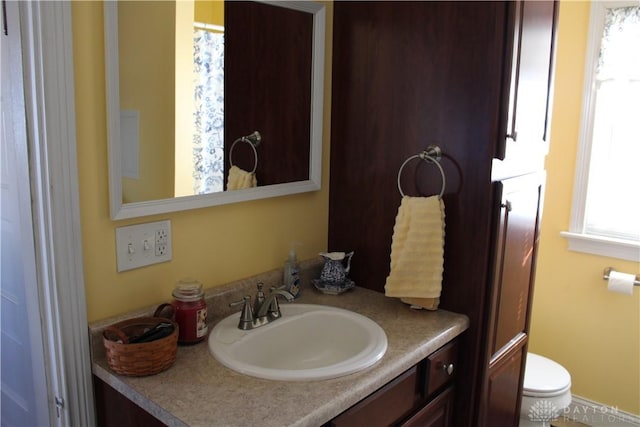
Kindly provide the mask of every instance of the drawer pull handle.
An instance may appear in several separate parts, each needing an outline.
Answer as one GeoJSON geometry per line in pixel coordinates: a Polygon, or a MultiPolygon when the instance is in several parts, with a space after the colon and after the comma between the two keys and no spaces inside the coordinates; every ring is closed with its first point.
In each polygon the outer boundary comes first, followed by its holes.
{"type": "Polygon", "coordinates": [[[454,364],[452,363],[446,364],[448,363],[444,363],[442,366],[442,370],[449,375],[453,375],[452,374],[454,370],[454,364]]]}

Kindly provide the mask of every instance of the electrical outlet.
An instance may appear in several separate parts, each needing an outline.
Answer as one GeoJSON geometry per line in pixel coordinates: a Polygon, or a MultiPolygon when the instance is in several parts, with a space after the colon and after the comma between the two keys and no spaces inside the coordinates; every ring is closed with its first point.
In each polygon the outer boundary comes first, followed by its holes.
{"type": "Polygon", "coordinates": [[[117,271],[121,272],[157,263],[170,261],[172,257],[171,250],[171,226],[169,220],[140,224],[116,228],[117,271]]]}
{"type": "Polygon", "coordinates": [[[155,231],[155,255],[159,257],[164,256],[167,251],[167,247],[168,237],[167,232],[164,228],[160,228],[155,231]]]}

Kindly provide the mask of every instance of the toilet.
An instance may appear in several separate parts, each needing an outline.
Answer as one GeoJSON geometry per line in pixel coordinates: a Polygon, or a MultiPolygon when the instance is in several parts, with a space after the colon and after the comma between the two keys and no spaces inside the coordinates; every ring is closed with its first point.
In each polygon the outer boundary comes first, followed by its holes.
{"type": "Polygon", "coordinates": [[[526,359],[522,401],[519,427],[535,426],[540,427],[549,427],[552,420],[562,415],[563,411],[571,404],[571,377],[568,371],[561,365],[551,359],[532,353],[528,353],[526,359]]]}

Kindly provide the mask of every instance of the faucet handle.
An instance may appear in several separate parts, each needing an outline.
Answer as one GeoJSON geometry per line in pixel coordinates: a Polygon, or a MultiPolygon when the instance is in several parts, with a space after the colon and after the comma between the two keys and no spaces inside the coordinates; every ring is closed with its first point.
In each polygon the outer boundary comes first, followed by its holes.
{"type": "Polygon", "coordinates": [[[254,318],[253,313],[251,306],[251,296],[247,295],[243,297],[243,299],[229,304],[230,308],[238,305],[243,304],[242,312],[241,313],[239,323],[237,327],[243,330],[248,330],[252,328],[254,318]]]}
{"type": "Polygon", "coordinates": [[[250,304],[251,296],[249,295],[245,295],[241,300],[229,303],[229,307],[234,307],[242,304],[246,304],[248,301],[250,304]]]}

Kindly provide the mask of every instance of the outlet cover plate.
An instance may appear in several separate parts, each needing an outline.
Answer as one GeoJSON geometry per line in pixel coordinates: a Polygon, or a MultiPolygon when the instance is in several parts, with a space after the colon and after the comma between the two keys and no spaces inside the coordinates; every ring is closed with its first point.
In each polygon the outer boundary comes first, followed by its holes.
{"type": "Polygon", "coordinates": [[[116,227],[116,241],[117,271],[120,272],[138,268],[148,265],[170,261],[172,259],[171,242],[171,225],[169,220],[154,222],[121,227],[116,227]]]}

